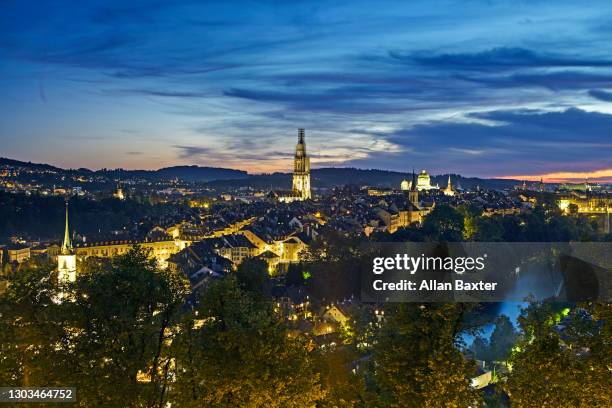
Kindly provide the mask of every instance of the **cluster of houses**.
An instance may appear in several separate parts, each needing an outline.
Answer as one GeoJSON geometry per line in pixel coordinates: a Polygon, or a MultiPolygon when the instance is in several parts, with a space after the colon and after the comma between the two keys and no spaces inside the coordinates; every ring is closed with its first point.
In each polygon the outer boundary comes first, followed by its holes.
{"type": "Polygon", "coordinates": [[[185,273],[190,279],[194,287],[199,287],[205,279],[218,274],[226,273],[235,268],[248,258],[259,258],[267,263],[269,274],[274,275],[287,270],[289,264],[293,262],[299,262],[301,253],[307,248],[316,237],[320,226],[325,222],[321,219],[309,214],[297,215],[286,210],[271,208],[267,213],[252,220],[233,233],[205,238],[193,243],[182,250],[172,255],[167,261],[170,266],[185,273]]]}

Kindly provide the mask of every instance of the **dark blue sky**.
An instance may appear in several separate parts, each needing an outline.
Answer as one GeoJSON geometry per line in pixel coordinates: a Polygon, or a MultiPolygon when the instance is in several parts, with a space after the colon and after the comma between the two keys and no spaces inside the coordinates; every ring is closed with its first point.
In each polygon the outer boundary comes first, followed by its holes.
{"type": "Polygon", "coordinates": [[[66,166],[148,168],[177,164],[192,164],[232,167],[253,171],[290,170],[297,127],[307,127],[307,144],[314,166],[349,166],[403,170],[426,168],[434,174],[450,172],[481,176],[535,175],[568,172],[582,178],[588,172],[612,180],[612,4],[608,1],[472,1],[260,1],[232,2],[109,1],[51,2],[6,1],[0,2],[0,126],[1,156],[66,166]]]}

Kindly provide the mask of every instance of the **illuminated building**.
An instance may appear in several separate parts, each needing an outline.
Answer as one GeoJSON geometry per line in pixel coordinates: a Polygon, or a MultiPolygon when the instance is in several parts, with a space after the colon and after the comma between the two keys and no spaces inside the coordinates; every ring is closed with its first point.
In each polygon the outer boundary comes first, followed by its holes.
{"type": "Polygon", "coordinates": [[[68,204],[66,201],[65,227],[65,231],[60,253],[57,258],[58,264],[58,283],[73,282],[76,280],[77,261],[75,253],[70,239],[68,209],[68,204]]]}
{"type": "Polygon", "coordinates": [[[66,204],[66,209],[65,232],[60,252],[57,256],[58,266],[58,282],[74,282],[76,279],[77,263],[77,259],[82,260],[89,257],[98,257],[109,258],[127,253],[136,245],[148,251],[151,257],[155,258],[158,262],[159,266],[163,268],[167,267],[167,261],[170,256],[177,253],[181,250],[190,245],[191,241],[179,239],[168,239],[164,237],[160,239],[130,240],[119,240],[77,243],[74,247],[70,239],[68,210],[68,204],[66,204]]]}
{"type": "Polygon", "coordinates": [[[559,186],[559,190],[571,191],[586,192],[595,192],[600,191],[604,188],[602,186],[596,183],[590,183],[587,178],[583,183],[576,184],[568,183],[562,184],[559,186]]]}
{"type": "Polygon", "coordinates": [[[413,169],[411,187],[407,194],[408,198],[404,208],[399,208],[399,216],[398,227],[405,227],[415,223],[422,223],[423,217],[430,213],[433,208],[432,206],[422,206],[419,199],[419,193],[417,177],[413,169]]]}
{"type": "Polygon", "coordinates": [[[417,186],[418,191],[427,190],[438,189],[439,187],[438,185],[432,186],[430,177],[426,170],[422,170],[418,177],[417,186]]]}
{"type": "Polygon", "coordinates": [[[454,196],[456,193],[453,189],[450,176],[449,174],[447,187],[443,190],[443,193],[448,196],[454,196]]]}
{"type": "Polygon", "coordinates": [[[120,200],[124,200],[125,198],[125,196],[123,190],[119,184],[118,183],[116,191],[114,192],[113,197],[118,199],[120,200]]]}
{"type": "Polygon", "coordinates": [[[612,231],[611,227],[612,221],[612,198],[607,194],[595,194],[582,196],[574,194],[562,196],[557,200],[557,204],[560,210],[565,214],[569,214],[573,211],[580,214],[586,215],[599,223],[606,234],[612,231]]]}
{"type": "Polygon", "coordinates": [[[409,181],[405,179],[400,183],[400,189],[403,191],[408,191],[410,189],[411,185],[409,181]]]}
{"type": "Polygon", "coordinates": [[[161,239],[159,240],[149,239],[143,240],[118,240],[89,243],[81,243],[76,246],[75,251],[79,258],[96,257],[110,258],[128,253],[136,244],[144,249],[149,251],[150,256],[156,259],[161,268],[167,268],[167,261],[170,257],[191,244],[191,241],[178,239],[161,239]]]}
{"type": "Polygon", "coordinates": [[[306,153],[305,138],[305,130],[300,128],[298,131],[298,141],[296,148],[294,159],[294,167],[292,185],[292,190],[283,192],[272,192],[270,196],[282,202],[303,201],[311,198],[310,167],[310,160],[306,153]]]}
{"type": "Polygon", "coordinates": [[[304,136],[305,138],[305,129],[298,129],[298,142],[294,159],[294,169],[292,189],[296,192],[300,193],[302,201],[303,200],[311,198],[310,183],[310,164],[309,157],[307,157],[304,136]]]}
{"type": "MultiPolygon", "coordinates": [[[[15,243],[17,244],[11,244],[6,247],[7,254],[9,262],[13,262],[20,263],[24,262],[30,259],[31,253],[31,249],[26,245],[15,243]]],[[[1,247],[0,252],[2,252],[1,247]]]]}
{"type": "Polygon", "coordinates": [[[367,193],[370,196],[387,196],[391,195],[395,193],[392,189],[370,188],[368,188],[367,193]]]}

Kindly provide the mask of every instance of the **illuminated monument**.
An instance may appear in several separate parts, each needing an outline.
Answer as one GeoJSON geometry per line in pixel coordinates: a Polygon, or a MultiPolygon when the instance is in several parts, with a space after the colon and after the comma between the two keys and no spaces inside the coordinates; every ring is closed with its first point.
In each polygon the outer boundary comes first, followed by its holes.
{"type": "Polygon", "coordinates": [[[70,238],[68,211],[68,204],[66,201],[65,228],[65,232],[60,254],[58,256],[58,283],[73,282],[76,280],[76,256],[70,238]]]}
{"type": "Polygon", "coordinates": [[[310,166],[310,161],[308,155],[307,157],[305,142],[305,130],[300,128],[298,131],[298,141],[295,152],[294,161],[294,165],[292,185],[292,191],[272,191],[270,197],[282,202],[286,202],[301,201],[311,199],[310,166]]]}
{"type": "Polygon", "coordinates": [[[454,189],[453,188],[450,175],[449,174],[447,186],[443,191],[444,194],[448,196],[454,196],[456,193],[454,189]]]}
{"type": "Polygon", "coordinates": [[[294,160],[294,166],[292,190],[300,195],[301,200],[311,199],[310,182],[310,163],[309,158],[306,153],[306,148],[304,139],[305,135],[305,129],[298,129],[298,142],[296,146],[296,150],[294,160]]]}
{"type": "Polygon", "coordinates": [[[422,170],[420,174],[418,176],[417,188],[419,191],[428,190],[439,189],[439,185],[431,185],[431,181],[430,176],[426,171],[427,170],[422,170]]]}

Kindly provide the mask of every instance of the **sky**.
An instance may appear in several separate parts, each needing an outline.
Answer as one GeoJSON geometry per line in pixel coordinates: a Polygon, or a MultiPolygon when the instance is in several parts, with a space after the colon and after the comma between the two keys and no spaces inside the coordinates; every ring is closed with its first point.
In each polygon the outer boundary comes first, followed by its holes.
{"type": "Polygon", "coordinates": [[[236,168],[254,172],[290,171],[298,127],[306,128],[306,143],[313,167],[351,167],[399,170],[426,169],[433,174],[454,173],[469,176],[562,180],[612,180],[612,3],[608,1],[370,1],[134,1],[40,2],[2,0],[0,10],[0,156],[67,167],[148,169],[185,164],[236,168]]]}

